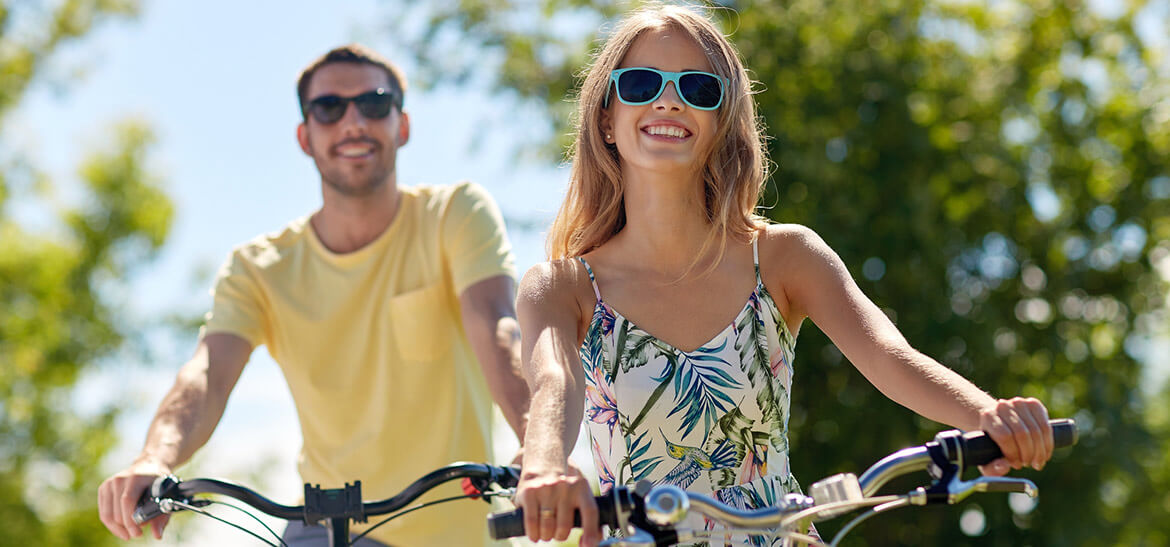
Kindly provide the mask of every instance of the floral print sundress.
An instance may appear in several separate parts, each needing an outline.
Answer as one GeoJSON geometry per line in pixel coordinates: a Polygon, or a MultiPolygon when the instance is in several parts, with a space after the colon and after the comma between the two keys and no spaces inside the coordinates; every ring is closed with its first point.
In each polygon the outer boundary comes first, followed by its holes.
{"type": "MultiPolygon", "coordinates": [[[[733,507],[753,509],[774,505],[788,493],[800,491],[789,469],[787,437],[794,340],[760,276],[757,244],[752,243],[757,285],[733,322],[711,340],[693,351],[685,352],[662,341],[623,317],[603,300],[592,269],[583,257],[577,257],[590,276],[597,301],[580,353],[586,376],[585,424],[603,493],[618,483],[630,485],[644,478],[656,484],[672,484],[689,491],[711,495],[733,507]]],[[[699,529],[715,530],[715,524],[695,516],[687,525],[699,529]]],[[[769,544],[765,538],[755,537],[742,542],[755,545],[769,544]]]]}

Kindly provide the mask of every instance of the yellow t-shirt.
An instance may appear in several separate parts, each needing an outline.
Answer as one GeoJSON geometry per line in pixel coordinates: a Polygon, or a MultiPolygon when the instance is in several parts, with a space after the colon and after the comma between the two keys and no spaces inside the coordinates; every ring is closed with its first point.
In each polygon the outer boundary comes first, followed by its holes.
{"type": "MultiPolygon", "coordinates": [[[[330,489],[361,479],[364,500],[388,498],[429,471],[455,461],[489,461],[491,401],[480,367],[463,331],[458,295],[473,283],[499,274],[515,276],[515,264],[499,210],[486,191],[470,182],[447,186],[402,187],[399,212],[386,231],[363,249],[347,254],[332,253],[320,242],[306,217],[293,221],[280,232],[261,236],[235,249],[218,276],[204,333],[227,332],[242,336],[255,347],[263,344],[282,368],[298,411],[304,442],[297,464],[303,480],[330,489]]],[[[421,510],[392,521],[371,532],[374,538],[396,547],[484,544],[488,505],[481,501],[463,500],[421,510]]],[[[423,500],[462,493],[457,482],[436,489],[423,500]]]]}

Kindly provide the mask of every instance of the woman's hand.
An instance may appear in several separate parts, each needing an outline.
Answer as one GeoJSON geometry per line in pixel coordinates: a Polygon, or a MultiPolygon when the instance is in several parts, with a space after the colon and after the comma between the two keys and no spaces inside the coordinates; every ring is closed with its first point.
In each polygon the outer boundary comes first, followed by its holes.
{"type": "Polygon", "coordinates": [[[553,470],[543,472],[535,471],[522,473],[515,498],[516,504],[524,509],[524,522],[528,537],[531,541],[566,540],[573,527],[574,511],[580,511],[582,534],[580,541],[581,547],[593,547],[599,544],[601,537],[597,506],[587,481],[574,466],[569,466],[568,472],[553,470]]]}
{"type": "Polygon", "coordinates": [[[1051,456],[1054,447],[1052,430],[1046,408],[1040,401],[1034,398],[1015,397],[1011,399],[999,399],[995,405],[980,412],[979,427],[995,441],[1005,456],[979,468],[986,476],[1003,476],[1011,470],[1029,466],[1037,470],[1042,469],[1051,456]]]}

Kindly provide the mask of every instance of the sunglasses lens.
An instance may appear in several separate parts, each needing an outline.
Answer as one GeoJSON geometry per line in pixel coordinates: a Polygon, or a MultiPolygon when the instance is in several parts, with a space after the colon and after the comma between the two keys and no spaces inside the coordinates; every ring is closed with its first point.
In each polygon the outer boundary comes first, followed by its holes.
{"type": "Polygon", "coordinates": [[[327,95],[315,99],[310,102],[309,109],[310,114],[319,122],[323,124],[330,124],[335,122],[343,117],[348,103],[345,99],[335,95],[327,95]]]}
{"type": "Polygon", "coordinates": [[[620,99],[627,104],[641,104],[649,102],[657,97],[662,87],[662,76],[654,71],[640,69],[623,72],[618,79],[617,91],[620,99]]]}
{"type": "Polygon", "coordinates": [[[353,99],[361,114],[368,119],[382,119],[389,115],[391,109],[394,103],[394,96],[390,93],[368,92],[353,99]]]}
{"type": "Polygon", "coordinates": [[[309,104],[308,111],[320,124],[332,124],[344,117],[349,103],[353,102],[361,115],[367,119],[382,119],[388,116],[392,107],[396,104],[395,93],[380,89],[349,98],[333,95],[325,95],[312,100],[309,104]]]}
{"type": "Polygon", "coordinates": [[[683,75],[679,78],[679,91],[682,97],[694,107],[704,109],[713,109],[721,103],[722,89],[719,80],[714,76],[707,74],[692,73],[683,75]]]}

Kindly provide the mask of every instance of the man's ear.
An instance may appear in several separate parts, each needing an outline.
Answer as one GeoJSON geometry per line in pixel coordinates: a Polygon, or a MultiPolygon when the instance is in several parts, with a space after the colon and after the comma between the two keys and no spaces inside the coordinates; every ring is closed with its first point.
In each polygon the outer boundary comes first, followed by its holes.
{"type": "Polygon", "coordinates": [[[400,112],[399,119],[399,124],[397,138],[397,146],[400,147],[404,145],[409,141],[410,135],[410,122],[408,113],[404,112],[400,112]]]}
{"type": "Polygon", "coordinates": [[[312,156],[311,149],[308,137],[306,122],[302,122],[297,125],[296,136],[299,146],[306,155],[312,156]]]}

